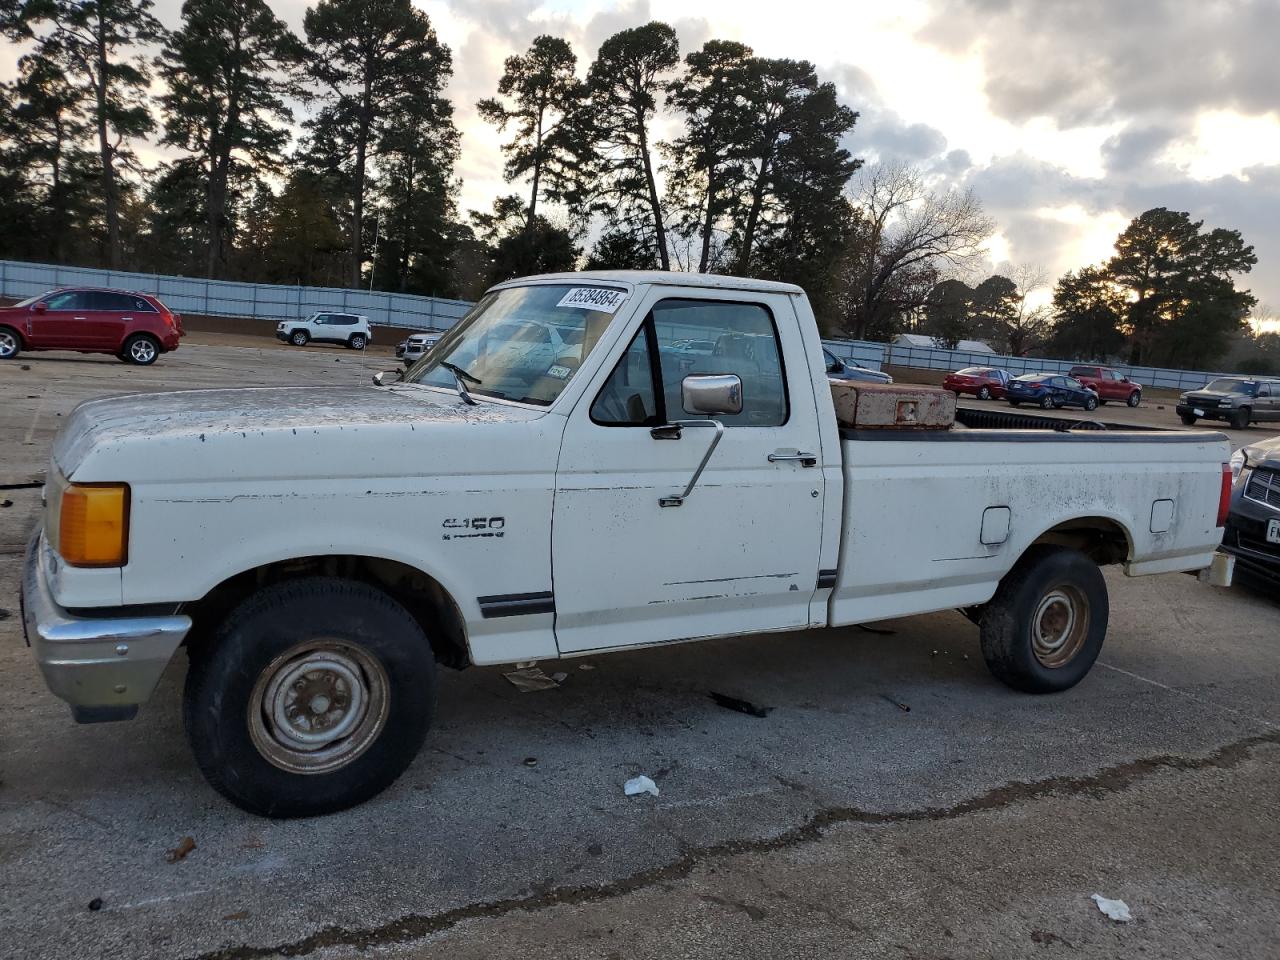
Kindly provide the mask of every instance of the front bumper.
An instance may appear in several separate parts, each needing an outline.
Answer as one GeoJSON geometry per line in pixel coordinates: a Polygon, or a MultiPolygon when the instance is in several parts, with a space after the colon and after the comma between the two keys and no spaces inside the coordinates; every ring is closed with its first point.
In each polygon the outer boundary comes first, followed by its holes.
{"type": "Polygon", "coordinates": [[[1194,416],[1199,419],[1222,420],[1229,420],[1234,412],[1234,408],[1230,407],[1206,406],[1196,406],[1192,404],[1179,402],[1174,409],[1179,416],[1194,416]]]}
{"type": "Polygon", "coordinates": [[[1242,478],[1233,494],[1232,502],[1222,541],[1222,549],[1235,557],[1238,565],[1245,571],[1257,577],[1280,585],[1280,545],[1266,542],[1266,531],[1268,523],[1280,516],[1280,512],[1257,501],[1241,496],[1248,479],[1247,475],[1242,478]]]}
{"type": "Polygon", "coordinates": [[[87,617],[73,615],[56,604],[49,589],[44,566],[49,560],[42,530],[38,527],[27,548],[20,601],[25,635],[50,690],[69,704],[76,722],[94,722],[129,719],[136,714],[138,705],[148,700],[168,662],[191,628],[192,620],[184,615],[87,617]]]}

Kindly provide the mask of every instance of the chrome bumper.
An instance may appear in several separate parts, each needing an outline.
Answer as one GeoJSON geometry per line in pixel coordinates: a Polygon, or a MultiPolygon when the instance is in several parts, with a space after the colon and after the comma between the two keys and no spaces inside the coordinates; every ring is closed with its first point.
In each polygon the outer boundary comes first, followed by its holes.
{"type": "Polygon", "coordinates": [[[70,705],[77,723],[130,719],[154,689],[164,669],[190,629],[193,621],[185,615],[92,618],[73,615],[57,605],[50,592],[42,564],[43,532],[38,527],[27,548],[21,596],[24,631],[50,691],[70,705]]]}

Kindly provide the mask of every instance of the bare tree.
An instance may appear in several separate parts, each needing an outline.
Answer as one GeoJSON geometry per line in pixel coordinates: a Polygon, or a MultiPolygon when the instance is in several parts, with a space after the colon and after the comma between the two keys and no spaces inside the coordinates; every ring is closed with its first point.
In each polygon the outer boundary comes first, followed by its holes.
{"type": "Polygon", "coordinates": [[[929,289],[920,278],[962,268],[981,253],[981,245],[991,236],[995,225],[983,212],[979,201],[970,190],[931,191],[921,171],[903,164],[881,164],[866,171],[857,183],[854,201],[860,212],[859,226],[853,233],[841,280],[845,326],[854,338],[865,338],[870,333],[886,336],[904,314],[919,309],[929,289]]]}
{"type": "Polygon", "coordinates": [[[1010,355],[1022,356],[1048,339],[1052,330],[1053,310],[1047,302],[1037,306],[1031,306],[1028,301],[1033,292],[1049,288],[1049,272],[1042,265],[1022,264],[1006,265],[999,271],[1011,279],[1016,289],[1015,310],[1007,322],[1004,334],[1004,347],[1010,355]]]}

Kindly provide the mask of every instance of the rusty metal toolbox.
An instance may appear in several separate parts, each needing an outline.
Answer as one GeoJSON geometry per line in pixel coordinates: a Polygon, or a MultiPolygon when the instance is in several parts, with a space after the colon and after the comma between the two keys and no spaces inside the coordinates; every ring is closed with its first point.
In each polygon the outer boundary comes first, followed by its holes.
{"type": "Polygon", "coordinates": [[[949,390],[921,386],[862,383],[830,383],[837,420],[840,426],[857,429],[889,429],[944,430],[951,429],[955,422],[956,396],[949,390]]]}

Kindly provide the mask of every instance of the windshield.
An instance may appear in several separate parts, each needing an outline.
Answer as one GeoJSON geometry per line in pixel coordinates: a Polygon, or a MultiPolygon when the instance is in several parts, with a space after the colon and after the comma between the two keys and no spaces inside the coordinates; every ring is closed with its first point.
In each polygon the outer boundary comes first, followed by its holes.
{"type": "Polygon", "coordinates": [[[473,396],[505,399],[546,406],[559,396],[599,340],[627,293],[606,287],[578,287],[567,284],[514,287],[488,293],[461,321],[442,336],[436,346],[406,372],[405,381],[455,390],[459,379],[465,381],[467,392],[473,396]]]}
{"type": "Polygon", "coordinates": [[[43,293],[35,296],[30,297],[12,305],[15,308],[27,307],[42,299],[48,293],[43,293]]]}
{"type": "Polygon", "coordinates": [[[1256,383],[1224,378],[1211,381],[1204,389],[1210,391],[1245,394],[1252,396],[1256,391],[1256,383]]]}

